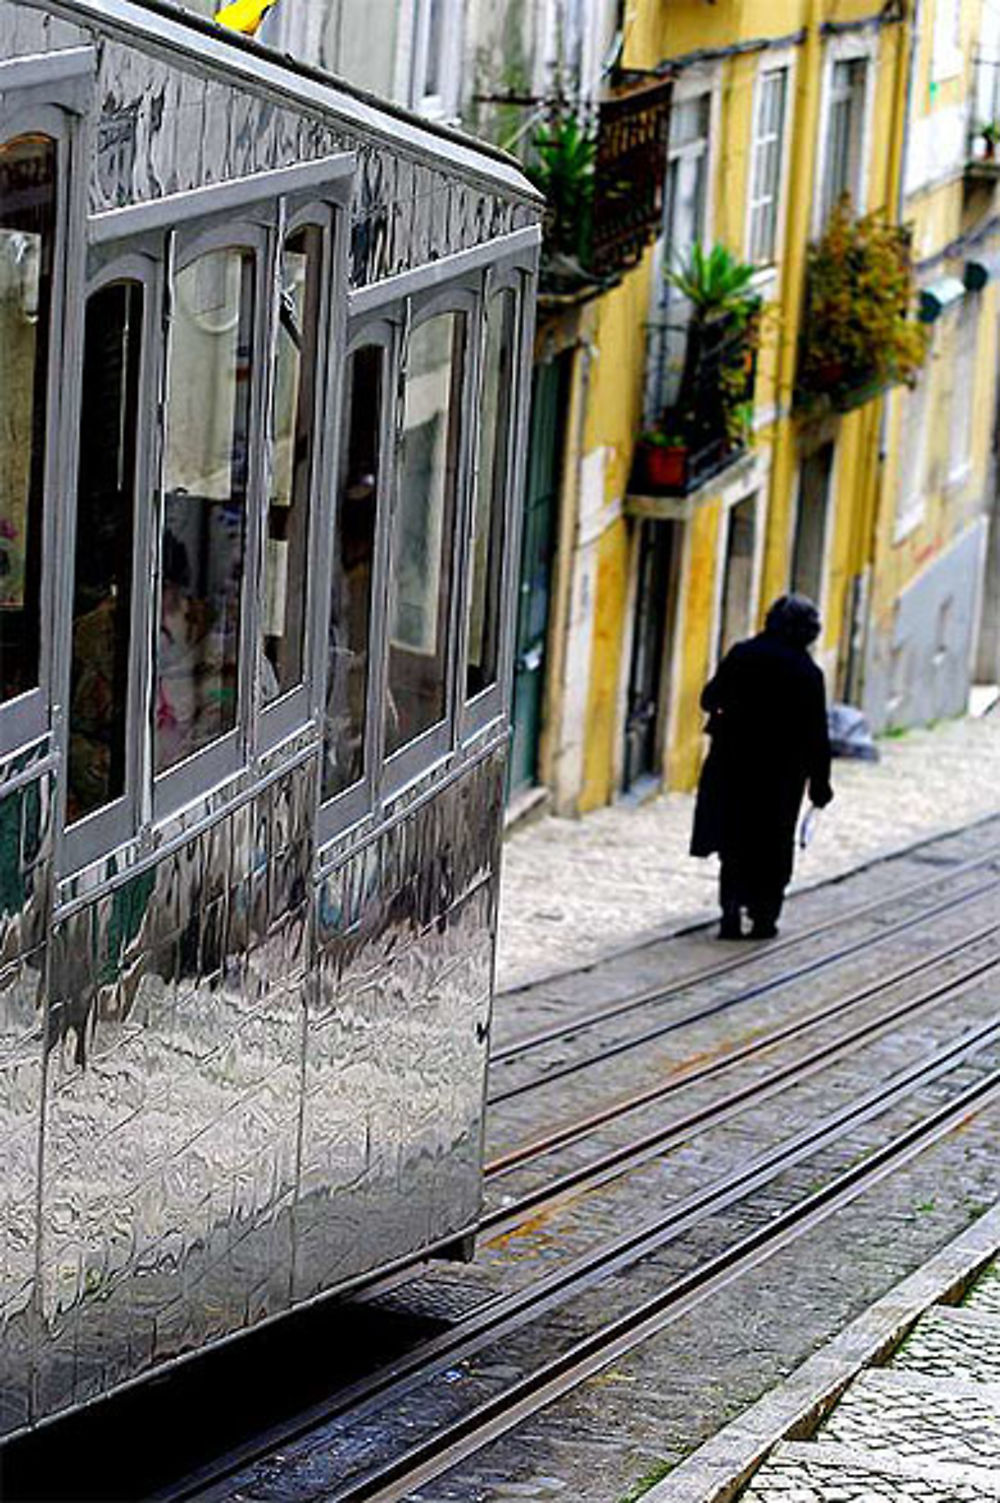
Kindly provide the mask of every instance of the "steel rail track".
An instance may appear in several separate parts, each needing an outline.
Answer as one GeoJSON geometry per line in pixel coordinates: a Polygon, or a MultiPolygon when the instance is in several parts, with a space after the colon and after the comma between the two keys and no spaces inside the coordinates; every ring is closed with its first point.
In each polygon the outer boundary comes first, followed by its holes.
{"type": "MultiPolygon", "coordinates": [[[[999,1014],[782,1143],[705,1188],[686,1196],[658,1217],[568,1262],[521,1290],[491,1299],[455,1327],[419,1345],[375,1374],[357,1382],[240,1451],[239,1455],[153,1496],[153,1503],[175,1503],[194,1498],[211,1503],[233,1496],[229,1484],[244,1470],[323,1425],[348,1415],[355,1419],[489,1346],[617,1272],[664,1248],[691,1230],[902,1101],[990,1044],[1000,1043],[999,1014]]],[[[401,1462],[394,1462],[388,1479],[384,1468],[339,1493],[324,1495],[331,1503],[366,1498],[398,1474],[401,1462]]],[[[984,1088],[981,1083],[968,1089],[960,1099],[974,1101],[984,1088]]],[[[1000,1090],[1000,1068],[989,1076],[989,1085],[1000,1090]]],[[[884,1148],[864,1159],[865,1169],[885,1153],[884,1148]]],[[[414,1448],[422,1455],[430,1445],[414,1448]]],[[[534,1385],[534,1377],[518,1382],[534,1385]]],[[[934,1121],[947,1106],[928,1119],[934,1121]]]]}
{"type": "MultiPolygon", "coordinates": [[[[856,989],[813,1011],[776,1028],[708,1063],[686,1070],[671,1071],[662,1083],[620,1099],[606,1107],[501,1154],[487,1163],[484,1172],[487,1181],[496,1180],[537,1159],[589,1136],[602,1127],[697,1083],[723,1073],[779,1044],[804,1035],[816,1027],[868,1000],[974,946],[1000,931],[1000,924],[991,923],[911,964],[900,968],[868,986],[856,989]]],[[[978,974],[978,967],[964,975],[978,974]]]]}
{"type": "Polygon", "coordinates": [[[628,996],[590,1013],[583,1013],[515,1040],[491,1053],[491,1063],[503,1063],[585,1029],[741,970],[759,961],[798,947],[819,935],[861,920],[882,909],[894,906],[922,893],[1000,860],[1000,848],[995,848],[985,855],[969,859],[932,878],[922,879],[885,897],[874,899],[767,945],[766,950],[754,947],[722,961],[689,973],[664,987],[658,986],[628,996]]]}
{"type": "Polygon", "coordinates": [[[754,1231],[698,1269],[571,1348],[439,1433],[359,1482],[325,1496],[324,1503],[394,1503],[443,1474],[661,1332],[730,1283],[747,1274],[943,1139],[1000,1095],[1000,1069],[995,1072],[858,1164],[840,1174],[829,1184],[754,1231]]]}
{"type": "MultiPolygon", "coordinates": [[[[1000,876],[967,892],[943,901],[882,930],[876,935],[870,935],[740,990],[719,1001],[615,1042],[591,1054],[584,1055],[490,1094],[486,1103],[491,1107],[498,1106],[669,1035],[693,1024],[721,1014],[739,1004],[750,1001],[835,965],[861,952],[881,945],[919,925],[1000,889],[1000,876]]],[[[635,1007],[646,1006],[663,998],[655,992],[634,1003],[635,1007]]],[[[687,988],[679,986],[661,995],[672,995],[687,988]]],[[[568,1031],[574,1035],[583,1030],[579,1024],[568,1031]]]]}
{"type": "MultiPolygon", "coordinates": [[[[749,1105],[757,1105],[790,1086],[799,1085],[814,1074],[903,1021],[929,1009],[1000,966],[998,956],[924,992],[807,1055],[727,1095],[722,1100],[700,1107],[626,1144],[621,1145],[481,1216],[479,1230],[499,1237],[514,1229],[529,1215],[563,1200],[570,1193],[599,1186],[688,1139],[697,1131],[710,1130],[737,1115],[749,1105]]],[[[717,1066],[705,1070],[707,1076],[718,1072],[717,1066]]],[[[754,1045],[743,1056],[757,1052],[754,1045]]]]}

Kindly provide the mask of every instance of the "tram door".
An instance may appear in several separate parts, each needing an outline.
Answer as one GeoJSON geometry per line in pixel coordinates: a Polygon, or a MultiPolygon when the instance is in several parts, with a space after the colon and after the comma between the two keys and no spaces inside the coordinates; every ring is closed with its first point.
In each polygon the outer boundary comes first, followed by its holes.
{"type": "Polygon", "coordinates": [[[535,368],[523,524],[513,691],[513,736],[509,774],[508,797],[532,787],[537,783],[552,570],[562,467],[563,443],[572,354],[568,353],[535,368]]]}
{"type": "Polygon", "coordinates": [[[678,522],[643,520],[640,524],[635,612],[626,715],[623,788],[627,792],[643,779],[660,775],[660,713],[669,693],[669,663],[672,644],[676,594],[676,568],[679,549],[678,522]]]}

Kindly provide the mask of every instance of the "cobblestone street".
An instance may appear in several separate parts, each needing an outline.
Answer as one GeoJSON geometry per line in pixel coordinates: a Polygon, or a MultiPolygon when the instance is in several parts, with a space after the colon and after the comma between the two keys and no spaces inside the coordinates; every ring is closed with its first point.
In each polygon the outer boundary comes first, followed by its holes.
{"type": "MultiPolygon", "coordinates": [[[[688,856],[694,796],[673,793],[639,805],[623,802],[574,821],[547,816],[515,830],[508,836],[504,851],[497,981],[501,990],[601,957],[638,939],[673,929],[715,908],[717,863],[688,856]]],[[[820,817],[812,845],[799,854],[793,888],[834,878],[883,853],[939,831],[963,825],[1000,808],[1000,709],[981,718],[956,720],[879,741],[880,763],[834,760],[835,801],[820,817]]]]}

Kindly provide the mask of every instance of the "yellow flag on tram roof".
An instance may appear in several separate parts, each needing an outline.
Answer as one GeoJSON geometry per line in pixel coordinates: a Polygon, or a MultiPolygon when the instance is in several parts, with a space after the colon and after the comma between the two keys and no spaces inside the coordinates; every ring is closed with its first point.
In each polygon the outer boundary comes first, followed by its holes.
{"type": "Polygon", "coordinates": [[[231,0],[231,3],[224,5],[214,16],[215,21],[219,24],[242,34],[251,36],[255,34],[265,14],[275,4],[277,0],[231,0]]]}

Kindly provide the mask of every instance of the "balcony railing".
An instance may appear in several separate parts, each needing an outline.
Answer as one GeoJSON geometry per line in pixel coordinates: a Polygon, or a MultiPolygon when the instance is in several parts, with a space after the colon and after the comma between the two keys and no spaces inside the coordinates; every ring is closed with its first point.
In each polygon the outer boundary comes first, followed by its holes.
{"type": "MultiPolygon", "coordinates": [[[[659,409],[651,440],[641,440],[638,446],[630,489],[636,493],[686,496],[729,467],[745,453],[749,442],[756,377],[756,308],[702,318],[696,315],[687,326],[683,368],[675,402],[659,409]]],[[[652,331],[650,365],[663,364],[657,345],[665,332],[662,328],[652,331]]]]}
{"type": "Polygon", "coordinates": [[[642,253],[661,230],[672,89],[670,80],[634,76],[618,82],[600,102],[588,128],[571,106],[556,101],[552,107],[549,125],[540,133],[546,145],[539,170],[534,175],[548,202],[540,282],[542,295],[573,297],[603,289],[640,260],[642,253]]]}
{"type": "Polygon", "coordinates": [[[595,274],[602,277],[618,274],[637,263],[646,247],[661,229],[672,89],[671,81],[642,79],[620,85],[599,104],[595,177],[593,236],[590,261],[595,274]]]}

